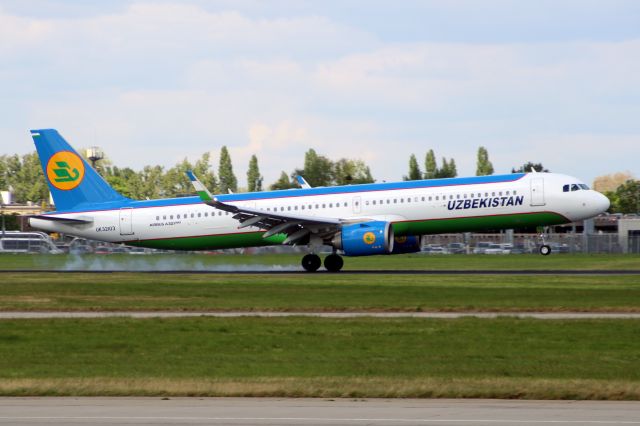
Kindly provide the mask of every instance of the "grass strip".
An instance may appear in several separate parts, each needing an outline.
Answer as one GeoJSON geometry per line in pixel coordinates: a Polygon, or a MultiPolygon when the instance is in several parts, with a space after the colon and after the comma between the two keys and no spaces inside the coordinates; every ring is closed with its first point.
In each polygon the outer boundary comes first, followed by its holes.
{"type": "Polygon", "coordinates": [[[502,276],[480,275],[467,276],[445,275],[358,275],[310,274],[301,279],[300,275],[162,275],[119,273],[105,275],[79,274],[72,275],[53,273],[30,274],[6,273],[0,283],[0,310],[49,311],[249,311],[366,311],[373,312],[396,311],[449,311],[468,312],[497,311],[501,312],[528,311],[640,312],[640,276],[502,276]]]}
{"type": "Polygon", "coordinates": [[[426,378],[371,378],[349,377],[310,378],[290,377],[245,379],[187,379],[141,378],[130,379],[97,377],[93,378],[51,379],[18,379],[0,380],[0,396],[155,396],[218,397],[273,397],[370,398],[468,398],[582,400],[640,400],[640,383],[631,381],[535,379],[528,378],[454,379],[426,378]]]}
{"type": "MultiPolygon", "coordinates": [[[[92,270],[132,270],[136,271],[181,270],[240,269],[273,269],[277,270],[288,269],[302,270],[300,266],[301,254],[247,254],[239,255],[179,254],[129,255],[62,255],[6,254],[0,255],[0,270],[29,269],[92,270]]],[[[540,256],[536,254],[499,256],[481,255],[427,255],[417,254],[345,258],[345,270],[494,270],[516,270],[520,269],[545,270],[571,269],[582,270],[633,270],[640,269],[640,255],[585,254],[540,256]]]]}
{"type": "Polygon", "coordinates": [[[293,317],[265,319],[248,318],[128,319],[123,318],[70,320],[8,320],[0,322],[0,392],[6,395],[163,395],[345,396],[464,397],[603,399],[638,399],[640,375],[640,323],[632,320],[586,320],[544,321],[512,318],[486,319],[465,318],[452,320],[363,318],[342,320],[293,317]]]}

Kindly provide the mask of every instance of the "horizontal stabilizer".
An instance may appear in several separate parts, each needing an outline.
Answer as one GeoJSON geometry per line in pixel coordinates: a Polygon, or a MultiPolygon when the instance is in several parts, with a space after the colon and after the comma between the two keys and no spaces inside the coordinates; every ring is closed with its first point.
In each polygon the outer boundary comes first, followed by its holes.
{"type": "Polygon", "coordinates": [[[35,215],[29,217],[32,218],[62,223],[71,225],[78,224],[88,224],[93,223],[93,218],[88,217],[74,218],[67,218],[54,216],[44,215],[35,215]]]}

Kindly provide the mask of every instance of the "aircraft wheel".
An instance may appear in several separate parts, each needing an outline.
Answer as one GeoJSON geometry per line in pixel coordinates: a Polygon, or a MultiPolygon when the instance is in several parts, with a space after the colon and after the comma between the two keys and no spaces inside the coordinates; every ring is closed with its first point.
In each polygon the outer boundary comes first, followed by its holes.
{"type": "Polygon", "coordinates": [[[339,272],[342,268],[344,264],[342,257],[336,254],[331,254],[326,257],[324,261],[324,265],[326,269],[330,272],[339,272]]]}
{"type": "Polygon", "coordinates": [[[322,263],[320,257],[315,254],[308,254],[303,257],[301,262],[302,266],[306,271],[310,272],[314,272],[318,270],[322,263]]]}
{"type": "Polygon", "coordinates": [[[551,247],[548,245],[542,245],[539,249],[539,251],[541,255],[546,256],[551,254],[551,247]]]}

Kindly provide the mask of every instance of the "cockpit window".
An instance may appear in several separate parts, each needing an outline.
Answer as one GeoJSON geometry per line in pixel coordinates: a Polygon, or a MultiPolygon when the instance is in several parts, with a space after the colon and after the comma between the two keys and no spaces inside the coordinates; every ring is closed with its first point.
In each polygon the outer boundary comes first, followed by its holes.
{"type": "Polygon", "coordinates": [[[578,184],[572,184],[571,187],[571,192],[580,190],[580,186],[579,188],[578,184]]]}
{"type": "Polygon", "coordinates": [[[584,190],[589,190],[589,189],[588,185],[584,184],[579,184],[580,188],[582,188],[584,190]]]}
{"type": "Polygon", "coordinates": [[[563,188],[563,192],[569,192],[570,189],[570,185],[566,184],[568,185],[564,185],[563,188]]]}

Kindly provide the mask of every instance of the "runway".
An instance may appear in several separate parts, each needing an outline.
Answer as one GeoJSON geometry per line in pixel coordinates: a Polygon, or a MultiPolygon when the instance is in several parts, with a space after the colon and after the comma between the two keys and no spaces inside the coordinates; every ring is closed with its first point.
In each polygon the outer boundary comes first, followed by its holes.
{"type": "Polygon", "coordinates": [[[111,318],[181,318],[204,317],[232,318],[247,317],[269,318],[290,317],[307,317],[340,319],[369,317],[378,318],[412,318],[435,319],[451,319],[471,317],[488,319],[504,317],[517,318],[530,318],[544,320],[601,319],[640,319],[640,313],[610,312],[310,312],[298,311],[284,312],[250,311],[212,312],[132,311],[123,311],[119,312],[107,311],[61,312],[35,311],[0,312],[0,320],[15,319],[68,319],[111,318]]]}
{"type": "Polygon", "coordinates": [[[391,426],[432,425],[471,425],[475,426],[506,425],[640,425],[640,402],[566,401],[463,400],[373,399],[287,399],[265,398],[8,398],[0,398],[0,424],[7,425],[166,425],[252,425],[271,426],[292,425],[319,426],[332,425],[387,425],[391,426]]]}
{"type": "Polygon", "coordinates": [[[193,274],[204,275],[208,274],[265,275],[288,275],[295,274],[306,275],[311,274],[318,275],[363,275],[367,274],[380,275],[612,275],[640,275],[640,269],[632,270],[528,270],[524,269],[516,270],[348,270],[337,273],[325,271],[319,271],[311,273],[296,269],[245,269],[246,265],[242,267],[228,267],[205,270],[190,270],[186,269],[174,270],[152,270],[106,269],[95,270],[73,269],[39,269],[27,269],[0,270],[0,274],[7,273],[32,274],[64,273],[101,274],[128,273],[157,274],[193,274]]]}

